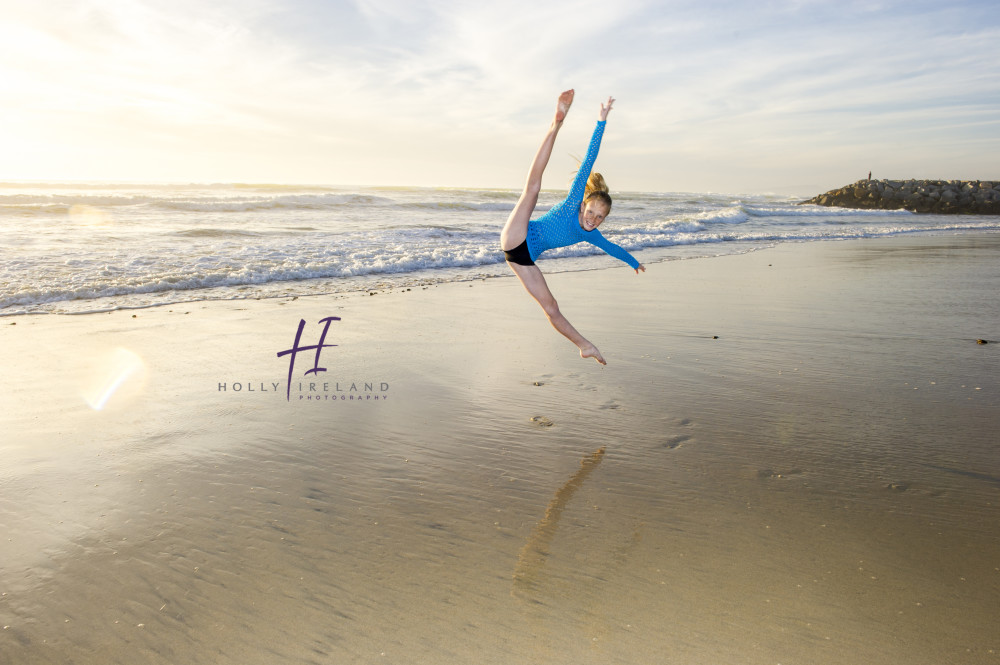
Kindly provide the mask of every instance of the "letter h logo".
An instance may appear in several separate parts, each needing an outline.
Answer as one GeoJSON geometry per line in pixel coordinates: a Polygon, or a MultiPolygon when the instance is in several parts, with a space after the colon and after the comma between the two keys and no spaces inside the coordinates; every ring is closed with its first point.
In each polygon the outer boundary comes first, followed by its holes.
{"type": "Polygon", "coordinates": [[[290,390],[296,354],[302,351],[315,350],[314,366],[305,372],[305,375],[327,371],[327,367],[319,367],[320,355],[323,348],[337,346],[336,344],[324,344],[330,324],[334,321],[341,321],[340,317],[331,316],[321,319],[318,323],[326,323],[317,345],[300,346],[301,337],[306,324],[305,320],[301,318],[292,348],[276,353],[279,358],[290,354],[286,400],[290,400],[290,390]]]}

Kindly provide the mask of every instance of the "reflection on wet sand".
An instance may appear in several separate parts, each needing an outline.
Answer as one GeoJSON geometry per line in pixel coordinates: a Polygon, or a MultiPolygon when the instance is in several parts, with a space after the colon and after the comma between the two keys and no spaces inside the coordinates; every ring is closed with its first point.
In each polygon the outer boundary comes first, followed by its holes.
{"type": "Polygon", "coordinates": [[[567,504],[589,475],[602,461],[605,449],[601,447],[583,459],[579,468],[567,482],[557,490],[547,507],[544,516],[535,527],[520,551],[514,572],[512,594],[527,599],[534,600],[529,594],[537,590],[538,581],[550,552],[549,547],[556,533],[561,515],[567,504]]]}

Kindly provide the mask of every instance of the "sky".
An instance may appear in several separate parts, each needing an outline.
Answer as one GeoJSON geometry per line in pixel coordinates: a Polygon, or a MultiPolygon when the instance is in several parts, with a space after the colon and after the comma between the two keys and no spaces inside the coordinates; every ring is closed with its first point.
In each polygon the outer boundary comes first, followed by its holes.
{"type": "Polygon", "coordinates": [[[577,99],[560,133],[543,185],[563,188],[587,144],[602,101],[615,96],[597,168],[615,191],[816,194],[862,178],[1000,179],[1000,15],[994,0],[980,2],[757,0],[751,2],[619,0],[211,0],[0,0],[0,181],[212,182],[518,188],[549,124],[559,91],[574,87],[577,99]]]}

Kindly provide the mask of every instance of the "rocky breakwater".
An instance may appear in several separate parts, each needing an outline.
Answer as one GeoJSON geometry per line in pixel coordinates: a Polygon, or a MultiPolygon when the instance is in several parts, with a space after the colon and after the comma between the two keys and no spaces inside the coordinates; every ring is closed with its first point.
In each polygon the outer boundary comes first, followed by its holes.
{"type": "Polygon", "coordinates": [[[904,209],[920,213],[973,214],[1000,215],[1000,182],[947,180],[861,180],[855,183],[817,196],[800,203],[861,209],[904,209]]]}

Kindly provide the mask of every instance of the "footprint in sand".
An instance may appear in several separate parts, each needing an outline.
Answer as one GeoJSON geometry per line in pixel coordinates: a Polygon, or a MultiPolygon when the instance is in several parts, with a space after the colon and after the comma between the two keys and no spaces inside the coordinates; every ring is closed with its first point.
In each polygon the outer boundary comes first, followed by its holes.
{"type": "Polygon", "coordinates": [[[661,445],[665,448],[670,449],[674,449],[678,448],[686,442],[694,438],[690,435],[684,434],[671,437],[665,440],[661,445]]]}
{"type": "Polygon", "coordinates": [[[538,387],[546,385],[550,379],[554,378],[555,375],[551,374],[546,374],[541,376],[536,380],[532,382],[532,386],[538,387]]]}
{"type": "MultiPolygon", "coordinates": [[[[672,450],[680,447],[687,442],[694,438],[692,434],[682,433],[669,436],[662,442],[661,447],[672,450]]],[[[693,420],[686,418],[679,420],[676,424],[677,428],[689,429],[693,427],[693,420]]]]}

